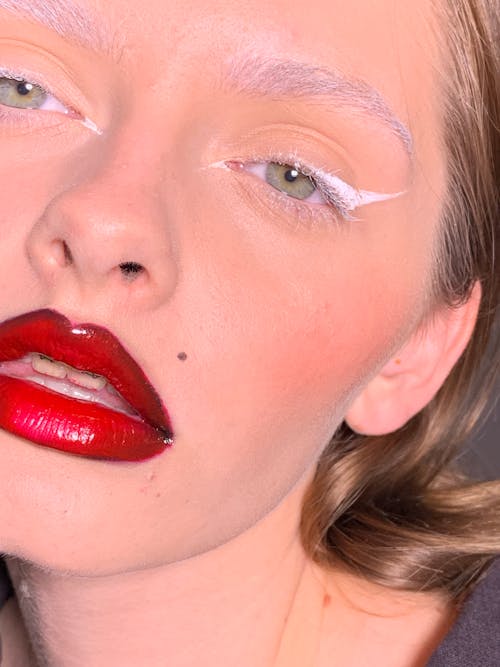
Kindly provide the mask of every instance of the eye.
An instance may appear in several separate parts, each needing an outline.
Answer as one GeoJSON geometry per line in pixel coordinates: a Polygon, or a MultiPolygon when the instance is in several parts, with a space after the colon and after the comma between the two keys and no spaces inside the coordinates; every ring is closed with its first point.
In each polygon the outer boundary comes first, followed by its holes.
{"type": "Polygon", "coordinates": [[[254,174],[277,190],[293,198],[304,201],[320,203],[327,203],[325,199],[320,193],[320,189],[313,178],[302,171],[296,166],[274,162],[267,162],[265,163],[248,163],[242,167],[247,171],[254,174]]]}
{"type": "Polygon", "coordinates": [[[55,111],[67,114],[69,110],[52,95],[39,85],[23,79],[0,77],[0,105],[20,109],[32,110],[55,111]]]}
{"type": "Polygon", "coordinates": [[[258,161],[254,160],[248,162],[237,159],[215,162],[209,165],[210,168],[249,172],[256,176],[276,190],[290,197],[282,199],[282,205],[292,205],[297,211],[299,206],[302,213],[307,209],[317,214],[327,209],[332,209],[346,221],[357,221],[351,214],[356,208],[378,202],[382,202],[400,197],[407,192],[403,191],[392,193],[380,193],[368,190],[357,189],[345,181],[334,172],[326,171],[322,168],[313,167],[302,162],[295,158],[286,157],[283,161],[278,160],[273,155],[274,159],[258,161]],[[324,205],[310,207],[311,203],[324,205]],[[303,202],[308,202],[304,207],[303,202]]]}

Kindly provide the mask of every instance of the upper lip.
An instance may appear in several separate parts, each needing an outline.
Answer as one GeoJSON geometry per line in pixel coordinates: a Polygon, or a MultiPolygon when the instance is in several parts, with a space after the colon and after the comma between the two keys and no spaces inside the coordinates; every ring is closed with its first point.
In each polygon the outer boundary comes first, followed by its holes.
{"type": "Polygon", "coordinates": [[[31,352],[42,354],[81,370],[104,376],[145,421],[171,435],[172,431],[169,416],[159,396],[139,365],[125,349],[118,339],[107,329],[91,323],[72,324],[69,319],[54,310],[44,309],[21,315],[0,324],[0,362],[15,360],[31,352]]]}

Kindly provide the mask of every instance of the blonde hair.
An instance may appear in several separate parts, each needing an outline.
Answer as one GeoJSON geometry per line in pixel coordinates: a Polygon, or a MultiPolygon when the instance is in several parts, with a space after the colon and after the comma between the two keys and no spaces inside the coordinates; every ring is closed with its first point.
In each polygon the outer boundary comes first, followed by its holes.
{"type": "Polygon", "coordinates": [[[450,0],[438,9],[446,38],[442,87],[446,101],[444,136],[448,167],[447,197],[442,212],[441,236],[434,280],[434,298],[452,308],[467,300],[476,281],[481,281],[482,297],[478,321],[467,349],[432,402],[400,430],[386,436],[359,436],[343,423],[322,455],[313,481],[305,496],[301,522],[301,535],[304,548],[312,560],[326,568],[344,566],[373,581],[396,589],[446,591],[455,598],[465,595],[495,555],[500,555],[500,482],[474,482],[460,469],[456,453],[481,416],[498,372],[500,352],[499,293],[500,274],[498,270],[500,210],[498,186],[500,182],[500,98],[498,42],[500,37],[497,0],[450,0]]]}

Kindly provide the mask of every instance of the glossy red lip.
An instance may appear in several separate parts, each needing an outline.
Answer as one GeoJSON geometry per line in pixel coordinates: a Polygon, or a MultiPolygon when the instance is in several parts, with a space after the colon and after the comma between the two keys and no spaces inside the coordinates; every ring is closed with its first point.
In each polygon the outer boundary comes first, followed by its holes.
{"type": "Polygon", "coordinates": [[[0,428],[38,444],[81,456],[122,461],[138,461],[147,459],[164,451],[174,441],[169,416],[158,395],[140,367],[111,332],[94,324],[73,325],[67,318],[52,310],[44,309],[8,320],[0,325],[0,363],[20,359],[33,352],[42,354],[80,370],[104,376],[137,413],[137,417],[118,412],[99,404],[69,397],[20,378],[0,374],[0,428]]]}

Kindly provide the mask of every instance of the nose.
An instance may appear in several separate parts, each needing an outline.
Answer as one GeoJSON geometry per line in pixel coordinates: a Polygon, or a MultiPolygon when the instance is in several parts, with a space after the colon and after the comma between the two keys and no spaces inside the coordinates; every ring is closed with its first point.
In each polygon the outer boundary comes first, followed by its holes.
{"type": "Polygon", "coordinates": [[[88,153],[67,170],[67,185],[58,184],[58,192],[51,198],[39,219],[35,221],[27,237],[27,255],[35,273],[50,293],[51,303],[73,301],[88,307],[119,307],[126,304],[128,308],[153,309],[168,300],[175,289],[177,278],[177,264],[173,252],[173,227],[169,225],[165,189],[165,169],[153,144],[150,150],[136,138],[128,144],[115,141],[111,147],[103,142],[93,148],[96,153],[88,153]]]}

